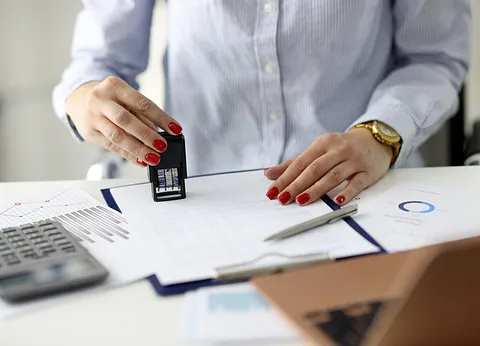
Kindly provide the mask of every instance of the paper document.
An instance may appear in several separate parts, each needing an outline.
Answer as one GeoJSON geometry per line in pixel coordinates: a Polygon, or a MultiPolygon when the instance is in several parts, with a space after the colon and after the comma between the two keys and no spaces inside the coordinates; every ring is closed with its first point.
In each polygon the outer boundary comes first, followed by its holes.
{"type": "Polygon", "coordinates": [[[297,336],[286,320],[264,300],[251,284],[247,283],[208,288],[190,292],[186,294],[181,337],[187,341],[195,341],[204,343],[255,342],[259,343],[269,341],[296,340],[297,336]]]}
{"type": "Polygon", "coordinates": [[[477,216],[478,212],[478,203],[468,203],[464,197],[469,195],[468,191],[457,189],[449,189],[429,184],[416,184],[400,183],[374,198],[370,198],[367,203],[361,204],[362,213],[356,217],[356,221],[380,244],[390,252],[406,250],[448,241],[456,240],[480,235],[480,228],[477,216]]]}
{"type": "MultiPolygon", "coordinates": [[[[32,194],[0,202],[0,228],[4,228],[37,221],[48,218],[58,221],[107,268],[110,274],[104,287],[129,283],[152,274],[144,260],[143,254],[138,245],[135,241],[125,218],[119,213],[103,205],[84,191],[76,189],[69,189],[53,190],[49,189],[32,194]]],[[[0,317],[14,314],[22,311],[29,307],[43,304],[27,304],[7,305],[0,302],[0,317]]]]}
{"type": "MultiPolygon", "coordinates": [[[[277,242],[263,242],[266,237],[288,226],[331,212],[330,208],[322,201],[301,207],[295,203],[285,206],[276,201],[271,201],[265,197],[265,193],[271,182],[265,178],[262,171],[219,175],[186,179],[187,199],[153,203],[149,184],[141,184],[111,189],[112,194],[131,227],[136,230],[137,240],[155,266],[154,270],[161,283],[165,285],[211,278],[213,268],[252,261],[262,255],[269,254],[300,255],[329,252],[335,257],[342,257],[377,252],[378,248],[367,241],[343,221],[323,226],[311,231],[277,242]]],[[[271,255],[271,263],[281,263],[282,259],[271,255]]]]}

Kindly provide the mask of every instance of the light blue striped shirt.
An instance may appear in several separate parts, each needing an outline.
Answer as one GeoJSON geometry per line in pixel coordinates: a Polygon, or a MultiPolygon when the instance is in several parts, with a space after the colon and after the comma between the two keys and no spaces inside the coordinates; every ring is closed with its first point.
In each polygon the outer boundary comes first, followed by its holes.
{"type": "MultiPolygon", "coordinates": [[[[383,121],[397,130],[403,138],[403,147],[397,163],[398,167],[410,165],[420,144],[434,134],[455,111],[458,105],[458,91],[464,80],[468,65],[471,21],[469,0],[169,0],[169,17],[166,110],[182,124],[187,144],[188,175],[272,166],[301,153],[320,135],[329,132],[343,132],[357,123],[375,119],[383,121]]],[[[111,75],[119,76],[137,89],[136,78],[148,65],[150,32],[154,0],[83,0],[84,7],[76,23],[71,62],[53,93],[54,106],[58,116],[69,124],[64,108],[65,98],[76,88],[87,81],[103,79],[111,75]]]]}

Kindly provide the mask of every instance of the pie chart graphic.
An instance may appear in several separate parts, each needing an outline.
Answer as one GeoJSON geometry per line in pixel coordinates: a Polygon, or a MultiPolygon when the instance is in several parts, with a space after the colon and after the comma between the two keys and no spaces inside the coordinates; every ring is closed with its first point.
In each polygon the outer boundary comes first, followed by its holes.
{"type": "Polygon", "coordinates": [[[429,213],[433,212],[435,210],[435,206],[433,204],[423,201],[415,200],[417,201],[405,201],[399,204],[398,207],[401,210],[405,212],[414,213],[418,213],[422,214],[429,213]]]}

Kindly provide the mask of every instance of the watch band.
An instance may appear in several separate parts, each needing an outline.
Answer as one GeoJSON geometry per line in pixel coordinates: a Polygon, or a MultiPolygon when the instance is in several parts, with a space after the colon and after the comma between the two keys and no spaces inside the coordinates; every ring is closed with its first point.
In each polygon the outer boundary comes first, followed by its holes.
{"type": "Polygon", "coordinates": [[[361,123],[354,126],[354,128],[365,128],[369,130],[374,138],[380,143],[388,146],[392,148],[393,152],[392,160],[391,162],[391,166],[394,165],[399,155],[402,144],[401,138],[397,141],[389,141],[386,135],[384,135],[379,131],[378,126],[379,121],[368,121],[370,122],[361,123]]]}

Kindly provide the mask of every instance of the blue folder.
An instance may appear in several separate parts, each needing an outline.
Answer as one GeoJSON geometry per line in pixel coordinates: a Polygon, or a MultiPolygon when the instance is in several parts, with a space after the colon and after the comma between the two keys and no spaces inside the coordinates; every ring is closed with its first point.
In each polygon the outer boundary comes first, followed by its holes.
{"type": "MultiPolygon", "coordinates": [[[[146,278],[151,284],[157,293],[162,296],[169,295],[181,294],[191,290],[209,286],[221,285],[226,283],[211,279],[195,281],[170,285],[164,285],[161,283],[156,275],[152,275],[146,278]]],[[[349,226],[368,241],[379,248],[380,251],[376,253],[384,253],[387,251],[372,237],[351,217],[344,218],[344,220],[349,226]]],[[[121,210],[111,193],[110,189],[102,189],[101,192],[108,206],[113,209],[121,213],[121,210]]],[[[325,196],[321,199],[333,210],[336,210],[340,208],[329,196],[325,196]]],[[[223,173],[217,173],[222,174],[240,173],[238,172],[227,172],[223,173]]],[[[195,177],[189,177],[189,179],[201,177],[197,176],[195,177]]],[[[148,182],[140,184],[149,184],[148,182]]],[[[228,283],[232,283],[230,280],[228,283]]]]}

